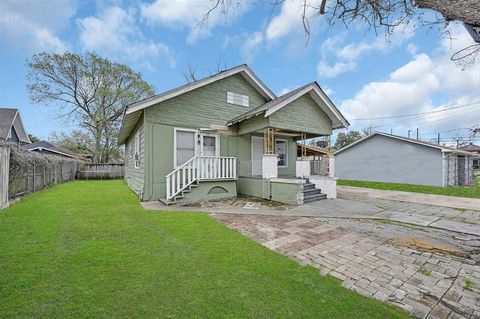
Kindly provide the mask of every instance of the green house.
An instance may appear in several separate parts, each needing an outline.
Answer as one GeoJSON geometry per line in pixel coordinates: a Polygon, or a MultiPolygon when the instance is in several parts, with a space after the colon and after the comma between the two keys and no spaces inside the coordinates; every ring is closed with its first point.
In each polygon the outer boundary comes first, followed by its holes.
{"type": "Polygon", "coordinates": [[[167,204],[183,202],[188,203],[204,200],[215,200],[245,194],[297,205],[327,197],[325,191],[334,187],[333,157],[325,157],[322,163],[316,163],[306,158],[297,158],[297,141],[315,137],[331,135],[333,129],[344,128],[350,125],[315,81],[278,97],[257,77],[247,65],[241,65],[212,76],[176,88],[131,105],[126,109],[118,142],[125,145],[126,162],[125,181],[142,201],[162,201],[167,204]]]}

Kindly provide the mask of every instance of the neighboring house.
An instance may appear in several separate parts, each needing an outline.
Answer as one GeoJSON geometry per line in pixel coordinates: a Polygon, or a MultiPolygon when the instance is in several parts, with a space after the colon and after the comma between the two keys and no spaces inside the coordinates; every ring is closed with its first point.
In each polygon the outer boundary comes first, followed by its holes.
{"type": "Polygon", "coordinates": [[[26,144],[31,142],[22,122],[18,109],[8,108],[0,108],[0,139],[11,143],[20,144],[26,144]]]}
{"type": "MultiPolygon", "coordinates": [[[[308,138],[332,135],[332,129],[347,127],[349,124],[315,81],[282,96],[278,97],[244,64],[152,97],[129,106],[125,113],[118,142],[126,145],[126,166],[125,181],[143,201],[159,200],[168,203],[218,199],[245,194],[288,203],[297,204],[324,198],[323,194],[304,178],[296,178],[310,175],[310,162],[297,160],[297,141],[308,138]]],[[[328,181],[334,183],[333,177],[328,181]]]]}
{"type": "Polygon", "coordinates": [[[375,132],[335,152],[335,172],[337,177],[341,179],[401,183],[440,186],[464,186],[471,185],[473,177],[472,162],[475,154],[461,150],[385,133],[375,132]]]}
{"type": "Polygon", "coordinates": [[[473,159],[473,169],[476,170],[480,170],[480,146],[472,143],[469,143],[471,144],[465,146],[459,147],[459,149],[473,153],[477,154],[476,158],[473,159]]]}
{"type": "Polygon", "coordinates": [[[54,145],[44,140],[22,146],[24,149],[44,154],[53,155],[70,158],[76,158],[76,154],[68,150],[57,147],[54,145]]]}

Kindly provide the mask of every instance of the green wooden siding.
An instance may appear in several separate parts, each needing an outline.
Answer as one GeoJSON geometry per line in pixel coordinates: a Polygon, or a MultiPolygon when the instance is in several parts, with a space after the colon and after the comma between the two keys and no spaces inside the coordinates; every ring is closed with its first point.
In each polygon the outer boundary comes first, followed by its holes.
{"type": "Polygon", "coordinates": [[[330,119],[327,115],[308,94],[307,94],[292,102],[273,114],[269,118],[269,123],[270,127],[295,131],[304,132],[321,135],[331,135],[332,131],[332,123],[330,119]]]}
{"type": "Polygon", "coordinates": [[[146,121],[151,122],[182,127],[199,128],[210,128],[210,124],[226,125],[229,120],[246,112],[251,108],[259,106],[266,102],[265,98],[260,95],[241,75],[237,74],[181,95],[153,106],[145,110],[146,121]],[[227,91],[248,95],[250,107],[245,107],[227,103],[227,91]]]}
{"type": "Polygon", "coordinates": [[[126,160],[125,167],[125,181],[134,192],[142,199],[144,188],[145,166],[145,138],[143,120],[142,118],[136,125],[125,145],[125,156],[126,160]],[[132,150],[134,149],[134,142],[135,136],[138,132],[140,139],[139,148],[140,164],[140,168],[135,168],[134,158],[132,150]]]}
{"type": "Polygon", "coordinates": [[[237,130],[238,130],[238,134],[243,134],[252,133],[263,129],[269,126],[269,119],[265,118],[264,114],[262,114],[244,121],[239,124],[237,130]]]}

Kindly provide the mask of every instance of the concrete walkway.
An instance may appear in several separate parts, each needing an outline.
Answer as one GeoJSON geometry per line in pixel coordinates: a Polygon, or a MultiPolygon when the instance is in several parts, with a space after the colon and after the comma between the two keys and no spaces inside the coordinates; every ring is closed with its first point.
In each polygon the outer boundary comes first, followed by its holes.
{"type": "Polygon", "coordinates": [[[223,207],[209,207],[167,206],[159,202],[145,202],[141,204],[147,210],[170,211],[185,211],[215,213],[255,215],[284,216],[307,217],[336,218],[365,219],[384,220],[410,224],[423,227],[432,227],[472,235],[480,236],[480,211],[460,209],[400,201],[366,196],[352,196],[341,193],[342,198],[318,201],[301,206],[286,210],[266,209],[246,209],[242,207],[227,206],[223,207]]]}
{"type": "Polygon", "coordinates": [[[383,190],[356,187],[342,186],[337,186],[337,191],[339,196],[345,196],[343,195],[386,199],[421,204],[455,208],[459,209],[476,210],[480,211],[480,199],[460,197],[449,196],[408,192],[401,191],[383,190]]]}

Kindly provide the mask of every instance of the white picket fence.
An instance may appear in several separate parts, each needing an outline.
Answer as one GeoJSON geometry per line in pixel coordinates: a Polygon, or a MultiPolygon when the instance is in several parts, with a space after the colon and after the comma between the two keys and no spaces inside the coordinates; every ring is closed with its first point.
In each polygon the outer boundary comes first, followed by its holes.
{"type": "Polygon", "coordinates": [[[236,178],[236,157],[196,156],[177,168],[166,176],[166,197],[167,201],[171,200],[176,196],[195,182],[203,180],[227,180],[236,178]]]}

